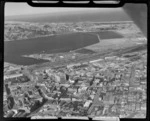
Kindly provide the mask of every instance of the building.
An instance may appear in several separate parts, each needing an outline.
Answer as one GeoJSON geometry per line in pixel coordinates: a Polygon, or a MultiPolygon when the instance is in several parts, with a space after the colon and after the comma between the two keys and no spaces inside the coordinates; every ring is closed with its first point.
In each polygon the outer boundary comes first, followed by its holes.
{"type": "Polygon", "coordinates": [[[17,78],[23,76],[23,74],[14,74],[12,75],[4,75],[4,80],[9,79],[17,78]]]}
{"type": "Polygon", "coordinates": [[[103,61],[103,59],[99,59],[91,61],[88,63],[94,63],[103,61]]]}

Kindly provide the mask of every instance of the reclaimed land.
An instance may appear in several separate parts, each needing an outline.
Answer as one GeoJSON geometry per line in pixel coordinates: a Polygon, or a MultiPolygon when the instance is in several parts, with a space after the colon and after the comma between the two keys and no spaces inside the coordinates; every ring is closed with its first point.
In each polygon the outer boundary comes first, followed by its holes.
{"type": "Polygon", "coordinates": [[[65,61],[58,62],[54,62],[52,63],[48,62],[36,65],[29,66],[28,68],[32,73],[32,71],[45,69],[50,67],[53,68],[65,67],[67,65],[71,63],[81,63],[87,61],[85,62],[89,61],[99,58],[103,58],[109,56],[121,56],[123,54],[133,52],[137,52],[137,50],[139,51],[148,49],[147,48],[147,44],[142,44],[144,45],[138,45],[130,47],[129,47],[122,49],[117,49],[112,51],[111,49],[100,53],[93,54],[90,56],[74,60],[73,62],[73,60],[69,60],[64,62],[65,61]]]}

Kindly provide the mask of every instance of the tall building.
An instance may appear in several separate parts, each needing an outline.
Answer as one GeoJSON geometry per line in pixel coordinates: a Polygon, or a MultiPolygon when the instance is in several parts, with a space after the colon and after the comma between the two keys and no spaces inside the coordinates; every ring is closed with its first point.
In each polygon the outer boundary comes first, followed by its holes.
{"type": "Polygon", "coordinates": [[[134,83],[135,75],[135,69],[136,65],[134,63],[131,68],[131,72],[129,81],[129,85],[132,85],[134,83]]]}

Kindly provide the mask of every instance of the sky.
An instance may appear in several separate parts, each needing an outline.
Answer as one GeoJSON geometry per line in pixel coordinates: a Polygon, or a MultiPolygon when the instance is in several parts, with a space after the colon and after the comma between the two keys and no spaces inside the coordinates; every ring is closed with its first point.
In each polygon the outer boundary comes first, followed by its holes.
{"type": "Polygon", "coordinates": [[[48,13],[62,12],[71,11],[89,11],[94,10],[92,11],[98,10],[102,12],[109,11],[122,11],[122,8],[114,8],[116,9],[112,8],[91,8],[93,9],[89,8],[49,8],[45,7],[47,8],[43,7],[44,8],[38,7],[32,7],[30,6],[26,3],[9,3],[11,2],[5,4],[5,14],[6,16],[21,15],[33,14],[48,13]]]}

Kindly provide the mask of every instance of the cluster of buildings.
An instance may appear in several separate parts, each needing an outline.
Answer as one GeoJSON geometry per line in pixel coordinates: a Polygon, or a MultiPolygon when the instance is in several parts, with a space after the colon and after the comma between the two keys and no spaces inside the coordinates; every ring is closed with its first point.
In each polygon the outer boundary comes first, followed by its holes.
{"type": "MultiPolygon", "coordinates": [[[[30,91],[31,96],[35,98],[41,97],[34,89],[34,83],[40,84],[44,93],[53,99],[55,101],[50,101],[43,106],[38,113],[34,114],[37,116],[55,116],[59,117],[64,116],[87,116],[91,117],[110,116],[114,116],[126,118],[126,117],[133,118],[140,115],[144,117],[146,114],[146,103],[147,95],[146,97],[147,77],[147,61],[145,61],[146,55],[142,55],[140,60],[131,61],[128,58],[122,57],[113,56],[86,62],[84,63],[80,63],[70,64],[64,67],[60,68],[52,68],[35,71],[33,75],[33,79],[28,82],[24,82],[23,84],[19,84],[23,91],[20,92],[24,93],[25,91],[23,90],[30,91]]],[[[19,99],[19,93],[16,98],[19,99]]]]}

